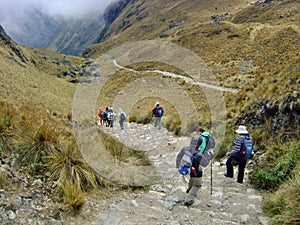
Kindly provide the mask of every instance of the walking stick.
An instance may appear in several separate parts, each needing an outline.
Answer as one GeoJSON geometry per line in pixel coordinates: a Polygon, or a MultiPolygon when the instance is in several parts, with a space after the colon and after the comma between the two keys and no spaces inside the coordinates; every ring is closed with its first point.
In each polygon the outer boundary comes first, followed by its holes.
{"type": "Polygon", "coordinates": [[[213,180],[212,177],[213,173],[212,168],[212,161],[211,164],[211,196],[212,194],[212,184],[213,180]]]}

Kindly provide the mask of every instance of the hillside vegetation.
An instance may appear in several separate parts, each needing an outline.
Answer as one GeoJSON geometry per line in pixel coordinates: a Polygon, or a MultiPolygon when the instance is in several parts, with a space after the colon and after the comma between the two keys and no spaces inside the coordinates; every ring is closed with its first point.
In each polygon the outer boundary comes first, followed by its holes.
{"type": "MultiPolygon", "coordinates": [[[[268,193],[268,197],[263,204],[266,214],[273,217],[273,224],[298,224],[300,220],[300,190],[299,179],[300,145],[299,140],[300,110],[300,27],[299,2],[290,0],[271,1],[267,3],[235,0],[231,1],[185,0],[180,1],[174,0],[158,1],[133,0],[128,2],[116,18],[106,27],[102,42],[91,46],[84,51],[85,58],[58,54],[40,49],[34,49],[18,45],[6,35],[3,29],[0,30],[0,73],[1,77],[0,96],[3,105],[1,109],[1,157],[25,145],[10,145],[18,141],[17,136],[24,134],[16,132],[18,127],[25,121],[25,126],[21,130],[34,126],[33,131],[39,127],[44,134],[30,137],[42,142],[46,140],[51,143],[50,158],[61,157],[71,158],[67,154],[75,154],[72,158],[73,165],[81,165],[84,171],[88,171],[89,177],[81,176],[83,183],[90,187],[103,185],[102,180],[80,160],[80,155],[74,146],[74,135],[71,128],[73,98],[79,81],[92,78],[84,76],[90,65],[106,52],[127,42],[150,39],[175,43],[188,49],[197,54],[209,67],[217,79],[216,85],[239,89],[237,93],[224,92],[226,107],[226,137],[217,156],[220,160],[227,151],[231,150],[237,125],[245,124],[254,137],[256,156],[252,163],[253,170],[250,179],[254,186],[268,193]],[[33,120],[34,125],[27,125],[33,120]],[[49,127],[58,128],[52,131],[49,127]],[[33,117],[26,117],[27,113],[33,117]],[[12,113],[16,118],[12,119],[12,113]]],[[[123,69],[110,75],[97,101],[97,105],[106,106],[111,105],[122,89],[136,79],[146,75],[145,70],[163,70],[185,75],[181,70],[159,62],[144,62],[127,66],[138,72],[123,69]]],[[[172,78],[178,84],[189,94],[195,103],[201,125],[208,129],[212,128],[210,115],[205,97],[200,87],[172,78]]],[[[132,121],[146,122],[152,114],[148,112],[157,100],[153,98],[146,98],[136,103],[131,113],[132,121]]],[[[181,128],[176,110],[169,102],[159,99],[168,109],[168,125],[175,131],[181,128]]],[[[68,193],[65,193],[65,200],[75,208],[83,204],[80,199],[67,199],[68,193]]],[[[42,171],[38,161],[25,161],[25,165],[31,164],[35,171],[42,171]]],[[[66,179],[64,185],[74,185],[74,180],[66,179]]],[[[77,193],[87,189],[76,186],[77,193]]],[[[51,168],[55,171],[57,165],[53,163],[51,168]]],[[[55,179],[62,179],[54,172],[55,179]]],[[[153,72],[151,76],[162,76],[153,72]]],[[[114,143],[118,148],[120,143],[114,143]]],[[[115,146],[111,146],[112,152],[115,146]]]]}

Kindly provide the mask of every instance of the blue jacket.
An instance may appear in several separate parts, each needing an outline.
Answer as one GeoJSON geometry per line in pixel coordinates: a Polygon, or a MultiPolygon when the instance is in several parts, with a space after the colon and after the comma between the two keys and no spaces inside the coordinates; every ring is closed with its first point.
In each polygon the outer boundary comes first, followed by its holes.
{"type": "Polygon", "coordinates": [[[227,154],[230,156],[237,156],[241,150],[244,140],[244,137],[250,137],[250,135],[248,134],[241,134],[241,135],[237,137],[235,143],[235,147],[232,151],[227,154]]]}

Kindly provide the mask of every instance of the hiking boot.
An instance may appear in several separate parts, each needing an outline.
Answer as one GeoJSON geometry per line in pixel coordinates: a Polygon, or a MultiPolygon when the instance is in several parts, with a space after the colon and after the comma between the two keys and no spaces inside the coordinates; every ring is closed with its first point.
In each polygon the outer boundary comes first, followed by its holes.
{"type": "Polygon", "coordinates": [[[225,178],[226,177],[233,178],[233,176],[230,176],[226,173],[224,173],[225,178]]]}
{"type": "Polygon", "coordinates": [[[192,205],[194,202],[194,200],[191,200],[187,202],[184,202],[184,205],[188,207],[192,205]]]}

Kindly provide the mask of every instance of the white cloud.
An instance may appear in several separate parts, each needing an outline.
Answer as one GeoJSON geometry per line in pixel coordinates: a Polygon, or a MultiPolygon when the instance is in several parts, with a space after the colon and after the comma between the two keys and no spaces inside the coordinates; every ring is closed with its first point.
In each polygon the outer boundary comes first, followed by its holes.
{"type": "Polygon", "coordinates": [[[73,17],[75,18],[82,17],[88,15],[98,14],[104,11],[107,6],[114,0],[0,0],[0,25],[11,26],[17,24],[27,18],[25,17],[26,13],[25,12],[34,8],[38,9],[40,11],[48,14],[53,16],[56,15],[61,15],[67,18],[73,17]]]}
{"type": "Polygon", "coordinates": [[[105,9],[111,2],[119,0],[0,0],[0,23],[8,33],[12,32],[15,33],[20,33],[24,32],[24,24],[26,24],[33,10],[37,10],[48,15],[53,16],[62,16],[66,18],[81,18],[85,16],[89,16],[98,15],[104,12],[105,9]]]}

